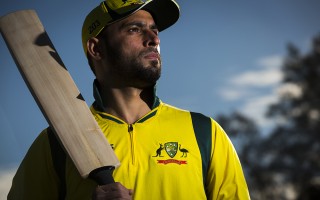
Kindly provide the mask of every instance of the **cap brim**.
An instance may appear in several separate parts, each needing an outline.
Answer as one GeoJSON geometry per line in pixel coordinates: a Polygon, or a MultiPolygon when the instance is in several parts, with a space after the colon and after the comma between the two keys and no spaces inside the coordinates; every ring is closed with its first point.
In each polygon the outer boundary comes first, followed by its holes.
{"type": "Polygon", "coordinates": [[[159,31],[161,31],[169,27],[175,23],[179,18],[180,14],[179,6],[174,1],[170,0],[153,0],[149,2],[148,2],[143,6],[139,9],[144,10],[145,10],[151,13],[157,26],[159,31]]]}

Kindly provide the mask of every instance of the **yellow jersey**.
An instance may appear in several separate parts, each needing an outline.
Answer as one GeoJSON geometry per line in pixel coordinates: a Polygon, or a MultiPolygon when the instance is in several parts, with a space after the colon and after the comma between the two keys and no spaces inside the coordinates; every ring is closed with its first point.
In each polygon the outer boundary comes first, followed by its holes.
{"type": "MultiPolygon", "coordinates": [[[[238,156],[229,138],[217,122],[209,117],[209,136],[203,135],[198,136],[195,134],[194,123],[191,112],[179,109],[159,101],[157,105],[146,115],[133,124],[128,124],[115,116],[99,111],[92,105],[91,110],[101,129],[111,145],[121,164],[113,173],[115,181],[122,183],[126,188],[134,190],[133,200],[185,200],[192,199],[201,200],[228,199],[232,200],[239,199],[245,200],[250,199],[246,182],[238,156]],[[200,146],[206,142],[210,146],[200,146]]],[[[91,199],[91,195],[96,183],[91,180],[81,178],[68,155],[65,160],[64,180],[60,179],[55,169],[52,157],[53,153],[46,129],[39,136],[32,145],[15,175],[8,199],[59,199],[59,191],[62,183],[65,188],[65,198],[70,200],[79,199],[91,199]]]]}

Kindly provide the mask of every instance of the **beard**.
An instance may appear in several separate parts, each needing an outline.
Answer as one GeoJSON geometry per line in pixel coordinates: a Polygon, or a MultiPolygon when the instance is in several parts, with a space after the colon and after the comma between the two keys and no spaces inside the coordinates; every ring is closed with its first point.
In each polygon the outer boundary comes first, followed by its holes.
{"type": "Polygon", "coordinates": [[[149,87],[155,85],[157,81],[161,75],[161,57],[157,60],[143,61],[145,55],[151,52],[156,52],[158,53],[156,49],[152,47],[138,53],[131,53],[130,55],[125,53],[119,48],[112,48],[108,45],[106,46],[108,54],[107,58],[111,65],[109,71],[113,77],[116,77],[126,81],[121,81],[127,86],[142,88],[149,87]]]}

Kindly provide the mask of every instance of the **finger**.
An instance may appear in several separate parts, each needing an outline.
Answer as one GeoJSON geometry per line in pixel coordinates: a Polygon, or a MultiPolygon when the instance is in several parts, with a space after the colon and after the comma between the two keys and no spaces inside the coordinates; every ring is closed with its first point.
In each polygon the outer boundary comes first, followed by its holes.
{"type": "Polygon", "coordinates": [[[112,183],[114,184],[109,184],[96,187],[96,188],[93,193],[92,198],[96,200],[105,199],[103,200],[112,199],[128,199],[128,200],[132,199],[133,191],[133,190],[125,188],[124,186],[119,183],[112,183]]]}

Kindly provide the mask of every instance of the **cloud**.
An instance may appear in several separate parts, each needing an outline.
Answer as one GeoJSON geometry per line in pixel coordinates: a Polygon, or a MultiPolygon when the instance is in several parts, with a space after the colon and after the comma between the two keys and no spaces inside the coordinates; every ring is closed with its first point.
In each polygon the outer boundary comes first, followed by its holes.
{"type": "Polygon", "coordinates": [[[10,169],[1,170],[0,173],[0,199],[7,199],[7,195],[11,186],[12,180],[15,173],[17,169],[15,168],[12,168],[10,169]]]}
{"type": "Polygon", "coordinates": [[[257,71],[252,71],[246,72],[238,76],[234,77],[235,78],[231,80],[231,83],[235,85],[245,87],[243,86],[258,87],[266,87],[274,85],[278,83],[282,79],[282,75],[280,71],[277,69],[270,68],[270,69],[261,70],[257,71]]]}
{"type": "Polygon", "coordinates": [[[257,88],[269,88],[274,87],[279,84],[283,77],[282,71],[281,70],[281,66],[284,58],[278,55],[273,56],[266,57],[259,59],[256,63],[259,68],[254,70],[246,71],[242,73],[232,76],[227,82],[226,86],[223,87],[219,92],[222,98],[229,101],[235,101],[244,98],[249,95],[249,96],[256,91],[257,88]]]}
{"type": "Polygon", "coordinates": [[[230,81],[230,83],[237,87],[241,86],[242,87],[266,87],[274,85],[278,83],[282,80],[283,76],[280,69],[281,64],[283,59],[279,56],[273,56],[269,57],[263,58],[257,61],[257,65],[258,65],[264,69],[260,70],[254,70],[245,72],[239,75],[234,76],[230,81]]]}
{"type": "Polygon", "coordinates": [[[266,95],[254,97],[246,100],[243,106],[240,110],[243,113],[256,121],[258,125],[264,127],[272,125],[273,122],[265,117],[265,114],[269,105],[277,102],[278,100],[278,98],[274,93],[266,95]]]}
{"type": "Polygon", "coordinates": [[[279,90],[276,90],[283,77],[283,74],[281,70],[281,66],[283,62],[283,56],[275,55],[262,58],[256,61],[257,68],[253,70],[249,70],[231,77],[219,92],[222,98],[228,101],[241,102],[242,105],[239,106],[241,112],[253,119],[262,127],[266,127],[270,126],[272,122],[264,116],[269,105],[278,101],[279,90]]]}
{"type": "Polygon", "coordinates": [[[286,95],[290,96],[294,98],[298,98],[301,97],[302,93],[302,88],[297,85],[297,84],[290,83],[286,83],[280,86],[280,87],[276,89],[276,92],[280,95],[286,95]]]}
{"type": "Polygon", "coordinates": [[[242,98],[247,92],[248,91],[235,89],[229,88],[224,88],[220,90],[220,95],[226,100],[230,101],[234,101],[239,99],[243,99],[242,98]]]}

